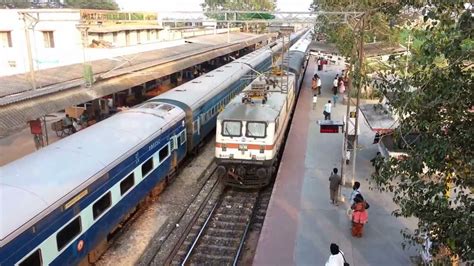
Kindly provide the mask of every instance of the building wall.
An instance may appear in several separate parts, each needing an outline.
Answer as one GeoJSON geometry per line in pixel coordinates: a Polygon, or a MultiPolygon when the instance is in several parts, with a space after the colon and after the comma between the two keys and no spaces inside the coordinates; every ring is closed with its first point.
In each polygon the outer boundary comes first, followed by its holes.
{"type": "MultiPolygon", "coordinates": [[[[68,61],[64,56],[81,48],[81,36],[76,27],[79,21],[80,16],[78,10],[63,10],[59,13],[39,13],[40,20],[28,32],[30,39],[33,62],[35,68],[39,69],[64,64],[68,61]],[[53,31],[54,48],[49,48],[45,47],[43,31],[53,31]]],[[[28,55],[26,36],[24,28],[25,24],[17,10],[0,10],[0,31],[10,31],[11,37],[12,47],[0,47],[0,75],[5,75],[25,72],[29,70],[28,55]]],[[[37,14],[29,13],[34,16],[37,14]]]]}
{"type": "MultiPolygon", "coordinates": [[[[89,33],[87,41],[90,45],[93,39],[107,41],[114,45],[110,48],[84,48],[80,30],[77,26],[80,22],[80,11],[71,9],[50,9],[28,10],[0,9],[0,32],[10,32],[12,47],[3,47],[0,43],[0,76],[4,76],[29,72],[28,52],[25,31],[25,25],[18,11],[26,11],[33,17],[40,18],[28,32],[31,42],[31,51],[34,70],[38,70],[85,62],[83,60],[89,61],[137,53],[184,44],[184,38],[208,34],[225,33],[228,29],[197,29],[184,31],[167,28],[160,30],[131,30],[112,33],[89,33]],[[45,47],[44,31],[53,31],[54,48],[45,47]]],[[[231,32],[238,32],[240,28],[230,28],[231,32]]]]}

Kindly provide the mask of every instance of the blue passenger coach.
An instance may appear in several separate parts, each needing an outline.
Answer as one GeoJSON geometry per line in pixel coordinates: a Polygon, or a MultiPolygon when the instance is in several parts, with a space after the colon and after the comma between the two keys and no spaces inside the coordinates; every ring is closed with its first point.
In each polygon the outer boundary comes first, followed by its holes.
{"type": "Polygon", "coordinates": [[[117,115],[12,163],[2,168],[0,189],[2,190],[0,206],[2,211],[0,227],[1,248],[0,257],[2,265],[64,265],[77,263],[90,252],[98,241],[105,239],[107,235],[168,172],[173,166],[183,159],[186,148],[185,115],[181,109],[169,104],[146,104],[117,115]]]}

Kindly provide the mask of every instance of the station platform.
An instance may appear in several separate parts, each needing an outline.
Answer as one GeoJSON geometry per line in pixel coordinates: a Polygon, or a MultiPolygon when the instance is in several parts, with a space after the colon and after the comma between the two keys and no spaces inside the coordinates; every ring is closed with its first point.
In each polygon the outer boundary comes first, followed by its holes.
{"type": "MultiPolygon", "coordinates": [[[[347,185],[342,187],[340,200],[345,201],[336,206],[330,203],[329,194],[329,176],[334,166],[340,170],[341,164],[343,133],[332,134],[319,132],[318,120],[323,120],[323,105],[332,99],[332,83],[335,75],[341,73],[343,65],[325,65],[323,71],[316,71],[315,59],[311,58],[305,77],[280,166],[252,265],[325,265],[330,253],[330,243],[336,243],[344,253],[347,261],[351,265],[410,265],[412,256],[417,254],[415,248],[404,250],[401,244],[403,240],[400,230],[407,228],[412,231],[416,225],[416,219],[396,218],[390,215],[397,207],[392,201],[392,194],[370,190],[369,181],[373,168],[370,162],[377,152],[377,146],[372,144],[374,135],[361,116],[360,131],[355,180],[361,182],[361,193],[370,205],[369,212],[369,221],[364,228],[363,238],[355,238],[351,236],[351,222],[347,214],[349,197],[352,190],[351,185],[352,177],[351,173],[352,165],[345,165],[347,185]],[[313,110],[312,101],[311,78],[316,72],[322,79],[322,92],[313,110]]],[[[332,120],[342,120],[347,108],[340,100],[332,110],[332,120]]]]}
{"type": "Polygon", "coordinates": [[[35,78],[37,89],[33,90],[31,82],[22,74],[0,77],[1,88],[0,93],[0,137],[13,133],[17,130],[23,128],[28,121],[59,111],[71,106],[81,104],[105,96],[145,84],[150,81],[161,78],[202,63],[262,43],[266,43],[271,39],[271,35],[267,34],[258,35],[254,34],[237,32],[228,34],[220,34],[187,38],[183,44],[165,48],[119,55],[110,51],[104,51],[105,58],[88,62],[92,69],[95,82],[89,87],[85,87],[83,62],[76,64],[35,71],[35,78]]]}

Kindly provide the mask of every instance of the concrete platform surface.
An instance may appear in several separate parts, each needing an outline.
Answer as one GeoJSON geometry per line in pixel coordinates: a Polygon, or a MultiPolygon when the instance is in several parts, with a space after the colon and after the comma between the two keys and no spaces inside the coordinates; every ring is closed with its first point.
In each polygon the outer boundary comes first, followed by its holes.
{"type": "MultiPolygon", "coordinates": [[[[355,180],[361,182],[361,192],[370,205],[369,211],[369,222],[364,228],[364,235],[360,239],[352,237],[350,231],[351,225],[347,212],[352,180],[352,165],[345,165],[349,186],[341,188],[341,198],[345,201],[337,206],[331,204],[329,198],[329,174],[335,166],[340,170],[341,164],[343,134],[320,134],[317,120],[323,120],[323,106],[332,96],[331,88],[334,76],[342,71],[342,65],[326,65],[324,70],[317,72],[322,79],[322,93],[313,111],[312,106],[311,78],[317,67],[312,57],[306,74],[282,160],[254,259],[254,265],[324,265],[330,254],[329,245],[335,242],[345,254],[346,259],[352,266],[365,265],[411,265],[411,257],[417,254],[416,249],[403,250],[401,244],[403,240],[400,230],[406,228],[413,230],[417,220],[396,218],[390,215],[397,207],[392,201],[392,195],[369,189],[370,174],[373,170],[370,160],[376,155],[377,147],[372,144],[374,133],[369,129],[361,114],[359,144],[356,165],[355,180]]],[[[332,120],[342,120],[348,106],[337,103],[332,110],[332,120]]]]}

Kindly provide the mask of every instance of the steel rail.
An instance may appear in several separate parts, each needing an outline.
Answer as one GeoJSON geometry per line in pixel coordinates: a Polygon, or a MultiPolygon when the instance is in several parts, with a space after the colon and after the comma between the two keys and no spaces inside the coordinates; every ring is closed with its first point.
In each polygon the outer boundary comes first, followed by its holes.
{"type": "Polygon", "coordinates": [[[213,207],[205,222],[201,228],[198,234],[194,240],[186,255],[186,256],[181,264],[183,266],[185,265],[187,261],[191,256],[197,243],[200,239],[201,236],[205,229],[207,229],[207,225],[213,216],[216,209],[216,208],[220,202],[219,200],[215,202],[213,207]]]}
{"type": "MultiPolygon", "coordinates": [[[[213,195],[221,181],[218,177],[212,186],[211,189],[204,199],[203,199],[201,204],[198,209],[195,213],[178,240],[176,244],[171,252],[168,256],[163,265],[171,265],[173,259],[178,252],[192,228],[195,224],[202,212],[206,206],[209,199],[213,195]]],[[[216,173],[217,167],[216,165],[209,176],[209,179],[216,173]]],[[[200,193],[196,193],[196,194],[188,208],[188,210],[191,205],[196,200],[200,193]]],[[[207,180],[202,187],[200,191],[202,191],[206,184],[207,180]]],[[[186,214],[186,210],[181,216],[179,220],[186,214]]],[[[167,239],[170,236],[173,231],[172,231],[167,235],[167,239]]],[[[158,250],[155,255],[158,254],[158,250]]]]}

